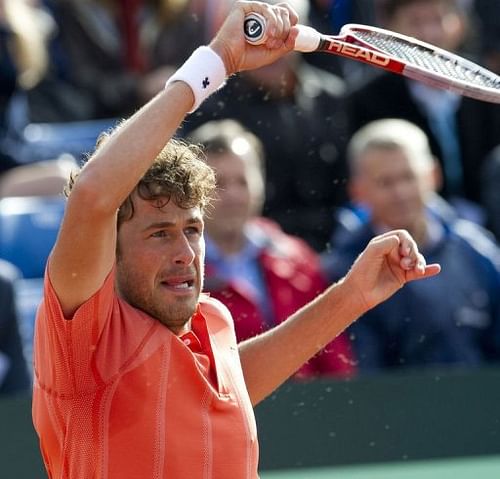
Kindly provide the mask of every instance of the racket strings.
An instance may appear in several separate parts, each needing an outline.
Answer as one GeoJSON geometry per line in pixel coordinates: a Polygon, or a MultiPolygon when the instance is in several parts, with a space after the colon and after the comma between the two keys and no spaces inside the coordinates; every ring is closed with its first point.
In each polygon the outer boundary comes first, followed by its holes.
{"type": "Polygon", "coordinates": [[[385,53],[408,63],[433,72],[462,81],[484,87],[496,89],[500,89],[500,77],[477,65],[465,60],[462,63],[458,58],[450,57],[420,45],[416,45],[399,38],[387,35],[379,32],[356,30],[355,35],[366,43],[371,45],[385,53]]]}

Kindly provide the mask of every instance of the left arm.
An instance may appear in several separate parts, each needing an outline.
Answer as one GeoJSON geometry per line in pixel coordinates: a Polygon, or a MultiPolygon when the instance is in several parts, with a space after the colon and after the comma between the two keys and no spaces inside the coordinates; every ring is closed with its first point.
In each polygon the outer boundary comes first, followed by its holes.
{"type": "Polygon", "coordinates": [[[366,311],[388,298],[407,282],[432,276],[441,271],[437,264],[427,266],[414,241],[406,231],[398,230],[375,237],[355,262],[347,275],[293,315],[287,320],[269,331],[241,343],[239,349],[242,366],[248,391],[253,405],[257,404],[278,387],[310,358],[366,311]]]}

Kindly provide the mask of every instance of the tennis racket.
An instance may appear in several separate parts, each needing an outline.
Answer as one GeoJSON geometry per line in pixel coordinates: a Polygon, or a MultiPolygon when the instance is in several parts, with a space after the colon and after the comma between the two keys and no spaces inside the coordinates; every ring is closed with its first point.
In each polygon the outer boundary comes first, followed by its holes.
{"type": "MultiPolygon", "coordinates": [[[[434,87],[452,91],[476,99],[500,104],[500,76],[464,58],[419,40],[390,31],[365,25],[347,24],[342,27],[338,36],[325,35],[308,26],[298,25],[299,32],[293,49],[300,52],[321,52],[333,54],[359,61],[420,81],[434,87]]],[[[247,42],[257,45],[266,42],[265,18],[256,12],[245,16],[244,31],[247,42]]]]}

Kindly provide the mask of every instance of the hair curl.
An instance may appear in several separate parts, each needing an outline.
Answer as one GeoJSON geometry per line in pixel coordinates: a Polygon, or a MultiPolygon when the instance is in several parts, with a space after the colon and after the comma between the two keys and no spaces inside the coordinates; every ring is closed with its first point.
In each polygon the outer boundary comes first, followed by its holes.
{"type": "MultiPolygon", "coordinates": [[[[119,228],[122,223],[131,219],[135,213],[133,198],[134,194],[147,201],[156,201],[160,200],[158,204],[160,208],[172,200],[178,206],[185,209],[199,207],[204,214],[211,205],[214,197],[216,183],[214,171],[206,162],[202,149],[196,145],[189,144],[179,139],[172,138],[168,142],[141,179],[135,188],[121,205],[118,212],[117,227],[119,228]]],[[[72,174],[64,191],[65,196],[69,197],[81,170],[72,174]]],[[[96,145],[96,150],[100,148],[112,134],[106,131],[99,138],[96,145]]]]}

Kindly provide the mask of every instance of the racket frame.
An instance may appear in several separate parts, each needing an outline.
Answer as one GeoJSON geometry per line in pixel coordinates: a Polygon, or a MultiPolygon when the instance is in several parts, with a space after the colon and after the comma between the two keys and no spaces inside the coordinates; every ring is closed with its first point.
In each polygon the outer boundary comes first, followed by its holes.
{"type": "MultiPolygon", "coordinates": [[[[473,71],[480,71],[487,75],[494,77],[497,76],[488,70],[460,56],[417,39],[384,29],[360,24],[345,24],[337,36],[324,35],[318,32],[318,43],[315,51],[339,55],[344,57],[363,62],[388,71],[406,76],[411,79],[422,82],[434,87],[451,91],[485,101],[500,103],[500,89],[484,86],[480,87],[471,83],[457,78],[453,78],[437,72],[431,71],[403,60],[396,58],[373,45],[356,35],[357,31],[373,32],[411,44],[440,56],[473,71]]],[[[301,47],[301,32],[302,26],[299,26],[299,33],[297,51],[304,51],[301,47]]],[[[311,27],[306,27],[308,36],[312,36],[311,27]]],[[[308,40],[307,51],[314,51],[309,48],[312,41],[308,40]]]]}

